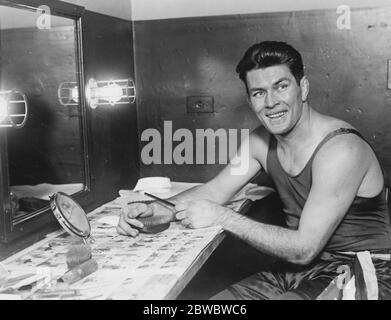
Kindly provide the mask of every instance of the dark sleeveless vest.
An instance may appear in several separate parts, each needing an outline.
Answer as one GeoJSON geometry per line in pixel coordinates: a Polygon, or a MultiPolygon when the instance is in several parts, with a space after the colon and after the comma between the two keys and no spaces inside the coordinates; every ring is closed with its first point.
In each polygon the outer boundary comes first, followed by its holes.
{"type": "MultiPolygon", "coordinates": [[[[390,216],[386,198],[386,186],[376,197],[368,198],[356,196],[352,204],[334,233],[329,240],[325,247],[324,251],[357,251],[383,249],[391,248],[391,233],[390,216]]],[[[280,164],[277,154],[277,141],[274,136],[270,135],[269,149],[267,157],[267,167],[268,173],[273,180],[278,193],[283,203],[286,223],[288,228],[293,229],[298,229],[301,213],[311,188],[312,180],[312,163],[314,158],[321,147],[330,139],[337,135],[344,134],[355,134],[364,139],[356,130],[350,129],[342,128],[328,134],[319,144],[302,171],[297,175],[293,177],[287,174],[280,164]]]]}

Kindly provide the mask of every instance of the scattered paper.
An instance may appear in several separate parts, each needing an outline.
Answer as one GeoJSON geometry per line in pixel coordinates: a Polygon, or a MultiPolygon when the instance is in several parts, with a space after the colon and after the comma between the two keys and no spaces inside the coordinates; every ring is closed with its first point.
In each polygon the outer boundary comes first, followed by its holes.
{"type": "Polygon", "coordinates": [[[119,216],[116,216],[112,215],[110,216],[105,216],[97,220],[97,222],[104,224],[106,224],[115,227],[118,225],[119,220],[119,216]]]}

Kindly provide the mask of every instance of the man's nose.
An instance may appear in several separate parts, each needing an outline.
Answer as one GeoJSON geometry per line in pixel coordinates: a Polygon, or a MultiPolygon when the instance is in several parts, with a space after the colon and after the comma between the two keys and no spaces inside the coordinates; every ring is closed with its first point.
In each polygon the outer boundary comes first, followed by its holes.
{"type": "Polygon", "coordinates": [[[265,105],[268,108],[273,108],[277,103],[276,97],[275,96],[273,92],[269,92],[266,94],[265,105]]]}

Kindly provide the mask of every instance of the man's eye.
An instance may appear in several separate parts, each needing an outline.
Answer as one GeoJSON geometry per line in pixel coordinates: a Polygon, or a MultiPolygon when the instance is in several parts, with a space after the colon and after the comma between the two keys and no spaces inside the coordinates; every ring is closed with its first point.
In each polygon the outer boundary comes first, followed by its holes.
{"type": "Polygon", "coordinates": [[[283,90],[287,88],[288,86],[288,84],[281,84],[278,86],[278,90],[283,90]]]}
{"type": "Polygon", "coordinates": [[[261,97],[265,95],[265,93],[261,91],[258,91],[253,93],[253,97],[261,97]]]}

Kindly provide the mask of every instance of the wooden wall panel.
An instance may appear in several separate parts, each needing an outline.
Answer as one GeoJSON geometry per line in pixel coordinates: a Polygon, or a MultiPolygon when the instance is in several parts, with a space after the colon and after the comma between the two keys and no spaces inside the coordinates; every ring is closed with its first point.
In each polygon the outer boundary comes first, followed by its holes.
{"type": "MultiPolygon", "coordinates": [[[[94,207],[118,196],[118,189],[134,187],[139,177],[137,118],[136,103],[123,105],[112,106],[100,106],[93,110],[89,108],[89,123],[90,129],[89,138],[92,143],[90,158],[94,196],[95,200],[94,207]]],[[[84,49],[85,75],[86,80],[93,78],[97,80],[107,80],[135,78],[134,69],[132,22],[88,11],[84,15],[83,29],[85,50],[84,49]]]]}

